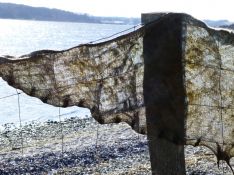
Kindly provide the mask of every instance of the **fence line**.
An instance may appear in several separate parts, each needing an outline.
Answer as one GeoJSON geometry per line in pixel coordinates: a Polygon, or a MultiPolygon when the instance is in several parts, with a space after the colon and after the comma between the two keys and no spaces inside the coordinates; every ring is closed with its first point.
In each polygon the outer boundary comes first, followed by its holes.
{"type": "Polygon", "coordinates": [[[23,93],[15,93],[17,94],[13,94],[2,97],[0,97],[0,100],[8,98],[15,96],[17,96],[23,93]]]}
{"type": "Polygon", "coordinates": [[[20,133],[21,139],[20,137],[21,141],[21,152],[23,156],[23,134],[22,131],[23,133],[22,128],[21,111],[20,98],[20,96],[17,89],[16,88],[16,93],[18,98],[17,102],[18,106],[18,114],[20,125],[20,133]]]}
{"type": "Polygon", "coordinates": [[[61,108],[59,105],[58,109],[58,113],[60,126],[61,134],[61,146],[62,156],[63,158],[64,150],[64,139],[63,128],[63,124],[61,120],[61,108]]]}
{"type": "Polygon", "coordinates": [[[134,26],[129,28],[116,33],[109,36],[105,37],[95,40],[89,42],[86,44],[91,44],[96,43],[101,41],[105,41],[105,40],[113,38],[120,35],[121,34],[127,33],[133,31],[134,31],[139,28],[143,26],[143,24],[136,24],[138,25],[134,25],[134,26]]]}
{"type": "MultiPolygon", "coordinates": [[[[221,75],[222,77],[221,71],[223,70],[230,71],[234,72],[234,70],[231,70],[223,68],[221,63],[219,68],[220,72],[219,77],[219,94],[221,98],[221,102],[220,106],[216,106],[201,104],[187,104],[189,105],[202,107],[200,106],[220,108],[218,109],[222,110],[220,111],[221,121],[221,126],[222,143],[220,143],[222,146],[225,145],[224,138],[224,134],[223,119],[222,114],[223,116],[223,110],[224,106],[223,105],[223,101],[221,85],[221,75]]],[[[21,108],[20,95],[23,94],[16,89],[16,93],[1,97],[0,96],[0,100],[13,97],[16,96],[18,97],[18,102],[17,100],[18,106],[18,114],[20,126],[21,152],[22,156],[24,153],[24,147],[26,147],[26,145],[24,145],[24,140],[23,135],[21,115],[21,108]]],[[[60,128],[61,143],[61,147],[62,159],[64,156],[64,151],[65,153],[64,146],[64,125],[61,119],[61,116],[68,115],[72,113],[74,113],[74,111],[70,113],[65,114],[61,114],[61,107],[58,107],[58,113],[60,128]]],[[[142,23],[122,31],[116,33],[110,36],[101,38],[87,43],[87,44],[91,44],[105,40],[112,38],[116,36],[128,32],[126,31],[130,31],[138,29],[143,26],[142,23]]],[[[100,136],[99,129],[99,125],[97,125],[96,132],[96,139],[95,146],[96,150],[95,152],[95,156],[97,160],[97,171],[98,173],[100,169],[99,165],[101,161],[100,155],[99,142],[100,136]]],[[[206,68],[207,67],[215,69],[217,69],[217,67],[208,65],[200,65],[206,68]]],[[[138,137],[139,142],[141,142],[141,138],[139,134],[138,137]]],[[[224,166],[222,162],[223,173],[224,175],[224,166]]],[[[152,24],[153,23],[151,22],[143,25],[147,25],[152,24]]],[[[228,107],[226,108],[233,109],[234,109],[234,108],[228,107]]],[[[152,22],[158,22],[158,20],[156,20],[152,22]]],[[[71,88],[72,85],[67,86],[71,88]]],[[[193,64],[197,65],[196,63],[193,64]]],[[[41,118],[37,119],[38,120],[41,118]]]]}

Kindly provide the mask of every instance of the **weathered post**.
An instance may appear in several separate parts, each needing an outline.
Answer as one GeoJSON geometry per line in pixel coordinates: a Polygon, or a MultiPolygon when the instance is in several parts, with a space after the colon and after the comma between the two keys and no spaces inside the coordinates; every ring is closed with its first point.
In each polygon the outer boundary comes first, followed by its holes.
{"type": "Polygon", "coordinates": [[[184,84],[182,58],[183,53],[182,48],[182,16],[178,15],[172,18],[164,18],[160,20],[162,13],[158,14],[152,13],[154,14],[142,14],[142,23],[148,23],[146,26],[146,32],[143,41],[143,51],[145,67],[144,72],[144,81],[143,85],[144,89],[144,97],[146,110],[147,132],[149,144],[152,173],[154,175],[181,175],[185,174],[184,146],[185,130],[185,90],[183,84],[184,84]]]}

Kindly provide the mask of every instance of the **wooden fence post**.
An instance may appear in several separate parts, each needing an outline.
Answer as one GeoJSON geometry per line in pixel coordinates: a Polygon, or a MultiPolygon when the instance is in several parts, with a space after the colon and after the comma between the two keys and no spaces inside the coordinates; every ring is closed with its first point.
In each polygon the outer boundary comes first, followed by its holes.
{"type": "Polygon", "coordinates": [[[179,14],[168,15],[153,13],[151,14],[142,14],[142,23],[146,24],[145,29],[145,33],[143,41],[143,52],[145,68],[144,71],[144,81],[143,85],[144,89],[144,96],[146,111],[147,129],[147,133],[149,144],[152,173],[154,175],[185,175],[185,169],[184,147],[185,129],[185,100],[184,75],[182,59],[183,54],[182,45],[182,33],[183,31],[182,26],[183,16],[179,14]]]}

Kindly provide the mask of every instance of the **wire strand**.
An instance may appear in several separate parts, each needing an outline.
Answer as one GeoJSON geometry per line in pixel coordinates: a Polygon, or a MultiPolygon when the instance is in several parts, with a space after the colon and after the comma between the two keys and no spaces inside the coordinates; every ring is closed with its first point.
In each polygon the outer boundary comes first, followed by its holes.
{"type": "Polygon", "coordinates": [[[99,123],[97,123],[96,132],[96,143],[95,144],[96,150],[95,155],[96,153],[97,164],[97,168],[96,172],[100,173],[99,172],[99,170],[100,166],[99,168],[100,161],[99,152],[98,144],[99,138],[99,123]]]}
{"type": "Polygon", "coordinates": [[[18,98],[17,97],[18,110],[18,114],[20,125],[20,133],[21,139],[20,137],[21,143],[21,152],[23,156],[23,132],[22,127],[21,112],[20,97],[17,89],[15,89],[16,91],[17,96],[18,98]]]}
{"type": "Polygon", "coordinates": [[[0,100],[7,98],[8,98],[22,94],[23,93],[17,92],[16,94],[12,94],[7,96],[1,97],[0,96],[0,100]]]}
{"type": "Polygon", "coordinates": [[[118,35],[128,32],[126,31],[130,31],[133,30],[134,32],[137,27],[141,27],[142,25],[143,24],[138,24],[134,26],[121,31],[113,34],[109,36],[100,38],[101,39],[94,40],[87,43],[87,44],[91,44],[99,42],[104,40],[104,41],[108,39],[113,38],[116,36],[120,36],[118,35]]]}
{"type": "Polygon", "coordinates": [[[61,108],[60,106],[58,112],[59,110],[59,121],[60,125],[61,139],[61,146],[62,156],[63,158],[64,150],[64,139],[63,128],[63,124],[61,118],[61,108]]]}

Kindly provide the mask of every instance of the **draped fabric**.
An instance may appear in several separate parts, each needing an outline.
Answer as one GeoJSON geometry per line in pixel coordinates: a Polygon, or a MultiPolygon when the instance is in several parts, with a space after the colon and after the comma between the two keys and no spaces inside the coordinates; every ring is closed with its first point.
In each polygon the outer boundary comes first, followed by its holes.
{"type": "Polygon", "coordinates": [[[223,159],[228,162],[230,158],[234,156],[234,97],[234,35],[226,31],[217,31],[207,28],[202,25],[188,24],[186,26],[185,49],[185,56],[184,60],[185,70],[185,85],[187,93],[187,127],[186,125],[187,133],[187,142],[196,145],[206,145],[214,151],[218,159],[223,159]]]}
{"type": "Polygon", "coordinates": [[[28,55],[21,56],[20,58],[14,58],[8,59],[2,58],[0,68],[1,75],[8,83],[16,88],[23,90],[27,94],[39,98],[44,102],[55,106],[59,106],[63,107],[74,106],[89,108],[93,116],[101,123],[109,123],[125,121],[131,125],[136,130],[145,134],[145,117],[140,115],[143,111],[143,91],[142,87],[144,66],[143,65],[142,47],[143,41],[143,31],[140,30],[113,40],[98,44],[83,45],[67,50],[57,52],[53,51],[45,50],[34,52],[28,55]]]}
{"type": "MultiPolygon", "coordinates": [[[[133,129],[140,133],[146,133],[146,123],[145,108],[143,92],[144,66],[143,43],[145,31],[153,29],[147,25],[141,28],[128,34],[103,43],[82,45],[67,50],[59,51],[51,51],[47,50],[39,51],[18,58],[10,57],[0,57],[0,76],[12,86],[22,90],[28,95],[39,98],[45,103],[60,107],[77,106],[84,107],[90,109],[93,117],[101,123],[116,123],[124,121],[131,125],[133,129]]],[[[181,58],[183,62],[183,67],[184,85],[186,92],[184,98],[187,103],[183,106],[186,110],[185,126],[186,134],[186,144],[200,145],[204,145],[212,149],[218,159],[229,161],[231,157],[234,157],[234,34],[224,31],[218,31],[209,28],[203,23],[183,14],[183,32],[181,37],[183,41],[181,58]]],[[[169,18],[173,18],[173,15],[160,18],[160,21],[169,18]]],[[[156,22],[149,25],[157,27],[157,22],[156,22]]],[[[144,52],[151,52],[151,49],[144,52]]],[[[167,43],[162,42],[162,44],[171,44],[167,43]]]]}

